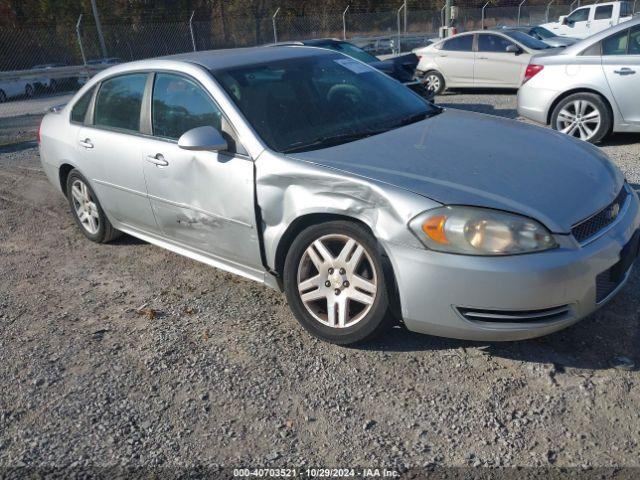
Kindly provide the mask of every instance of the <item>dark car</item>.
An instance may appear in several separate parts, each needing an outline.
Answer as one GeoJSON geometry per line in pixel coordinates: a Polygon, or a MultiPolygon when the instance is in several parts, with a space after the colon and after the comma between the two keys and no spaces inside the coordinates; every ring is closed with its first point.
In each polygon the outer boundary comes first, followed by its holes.
{"type": "Polygon", "coordinates": [[[415,71],[418,64],[418,57],[412,53],[394,57],[384,60],[379,59],[357,46],[345,41],[334,39],[314,39],[294,42],[289,42],[290,45],[303,45],[324,48],[339,52],[365,63],[379,70],[402,83],[423,97],[429,100],[433,100],[433,93],[426,88],[423,83],[415,78],[415,71]]]}

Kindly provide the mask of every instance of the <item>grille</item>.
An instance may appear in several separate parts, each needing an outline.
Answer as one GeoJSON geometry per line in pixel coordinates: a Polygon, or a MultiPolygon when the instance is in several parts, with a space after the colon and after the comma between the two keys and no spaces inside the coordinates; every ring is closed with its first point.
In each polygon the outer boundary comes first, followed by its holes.
{"type": "Polygon", "coordinates": [[[596,303],[600,303],[604,301],[618,286],[620,282],[613,279],[612,280],[611,269],[610,269],[603,272],[596,276],[596,303]]]}
{"type": "Polygon", "coordinates": [[[567,305],[563,305],[565,306],[536,310],[504,311],[505,310],[486,310],[458,307],[458,310],[462,316],[468,320],[486,322],[518,323],[527,322],[536,322],[556,320],[567,316],[571,314],[571,308],[567,305]]]}
{"type": "Polygon", "coordinates": [[[577,241],[581,243],[587,240],[597,234],[606,227],[611,224],[616,220],[626,201],[628,193],[624,185],[622,190],[611,204],[599,212],[574,226],[571,231],[577,241]]]}

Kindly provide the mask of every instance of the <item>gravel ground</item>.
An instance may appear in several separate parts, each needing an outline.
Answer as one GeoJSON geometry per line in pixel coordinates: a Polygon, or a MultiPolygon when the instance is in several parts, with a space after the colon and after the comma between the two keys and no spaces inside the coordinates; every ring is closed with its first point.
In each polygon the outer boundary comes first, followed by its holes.
{"type": "MultiPolygon", "coordinates": [[[[605,308],[571,328],[540,339],[502,344],[465,342],[420,335],[396,329],[381,340],[353,349],[324,344],[307,336],[289,312],[283,295],[126,236],[109,246],[87,242],[73,222],[66,204],[38,170],[37,150],[28,142],[0,152],[0,380],[0,467],[71,468],[90,473],[105,467],[158,467],[178,474],[189,469],[254,466],[387,467],[403,470],[453,466],[577,467],[580,475],[595,467],[640,467],[640,376],[636,368],[640,358],[640,269],[636,270],[625,290],[605,308]]],[[[515,96],[476,94],[440,96],[439,103],[515,118],[515,96]]],[[[617,136],[602,147],[620,165],[632,183],[640,184],[640,136],[617,136]]],[[[606,476],[621,478],[625,471],[608,470],[606,476]]]]}

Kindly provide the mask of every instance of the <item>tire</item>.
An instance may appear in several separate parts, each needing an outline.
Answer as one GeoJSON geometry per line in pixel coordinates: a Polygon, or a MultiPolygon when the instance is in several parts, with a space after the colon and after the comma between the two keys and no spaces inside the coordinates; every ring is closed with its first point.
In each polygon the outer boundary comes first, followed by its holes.
{"type": "Polygon", "coordinates": [[[561,100],[554,109],[551,116],[551,127],[556,130],[562,132],[591,143],[597,143],[610,133],[612,126],[612,117],[609,109],[602,97],[592,93],[576,93],[561,100]]]}
{"type": "Polygon", "coordinates": [[[58,89],[58,85],[56,80],[54,79],[50,80],[49,89],[52,92],[56,92],[58,89]]]}
{"type": "Polygon", "coordinates": [[[422,77],[423,84],[424,84],[426,89],[432,91],[434,96],[440,94],[445,91],[446,86],[444,78],[440,73],[434,70],[426,72],[422,77]]]}
{"type": "Polygon", "coordinates": [[[73,216],[82,233],[90,240],[97,243],[106,243],[118,237],[122,234],[113,227],[106,216],[93,191],[88,181],[82,176],[78,170],[74,169],[69,174],[66,185],[67,196],[73,216]]]}
{"type": "Polygon", "coordinates": [[[7,101],[7,97],[6,93],[2,90],[0,90],[0,103],[5,103],[7,101]]]}
{"type": "Polygon", "coordinates": [[[294,240],[286,256],[283,275],[284,289],[292,312],[301,325],[315,337],[328,342],[343,345],[352,344],[372,339],[393,325],[393,318],[389,311],[389,299],[388,286],[393,282],[387,282],[380,247],[375,238],[363,227],[356,223],[345,221],[333,221],[307,227],[294,240]]]}
{"type": "Polygon", "coordinates": [[[32,85],[28,84],[27,84],[25,88],[25,96],[28,98],[30,98],[34,96],[34,89],[32,85]]]}

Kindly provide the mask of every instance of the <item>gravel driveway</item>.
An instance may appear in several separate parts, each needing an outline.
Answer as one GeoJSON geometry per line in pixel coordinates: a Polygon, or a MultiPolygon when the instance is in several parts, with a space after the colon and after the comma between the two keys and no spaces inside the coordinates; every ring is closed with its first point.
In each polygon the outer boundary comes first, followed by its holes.
{"type": "MultiPolygon", "coordinates": [[[[307,336],[289,312],[283,295],[126,236],[110,245],[95,245],[84,238],[74,223],[63,198],[56,194],[39,169],[37,149],[27,142],[0,152],[0,476],[6,467],[71,468],[94,474],[101,467],[157,467],[176,475],[189,471],[213,473],[222,467],[388,467],[416,473],[442,466],[492,466],[579,467],[578,474],[591,467],[640,467],[640,373],[640,269],[636,269],[624,291],[605,308],[567,330],[540,339],[510,343],[474,343],[423,336],[396,329],[382,340],[354,349],[323,344],[307,336]]],[[[440,104],[515,118],[515,97],[511,94],[476,94],[439,96],[440,104]]],[[[626,173],[630,182],[640,189],[640,136],[617,136],[602,147],[626,173]]],[[[607,477],[632,478],[633,470],[606,470],[607,477]]]]}

